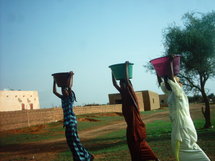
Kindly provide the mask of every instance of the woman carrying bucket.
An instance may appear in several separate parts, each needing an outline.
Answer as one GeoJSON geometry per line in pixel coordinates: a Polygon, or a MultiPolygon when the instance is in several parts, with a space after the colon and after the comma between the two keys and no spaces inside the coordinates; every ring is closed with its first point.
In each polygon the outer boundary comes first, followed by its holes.
{"type": "Polygon", "coordinates": [[[73,160],[76,161],[91,161],[94,159],[93,155],[88,152],[82,145],[78,136],[77,129],[77,122],[76,117],[73,111],[73,104],[75,100],[76,102],[75,94],[72,90],[71,88],[73,80],[73,77],[74,73],[72,72],[68,73],[59,73],[53,74],[54,78],[53,88],[53,92],[56,96],[60,98],[62,102],[62,106],[64,115],[64,120],[65,134],[67,142],[68,145],[73,155],[73,160]],[[56,89],[56,82],[54,81],[58,81],[58,85],[61,86],[62,91],[62,95],[57,92],[56,89]]]}
{"type": "MultiPolygon", "coordinates": [[[[145,125],[141,119],[139,111],[139,105],[134,91],[131,83],[129,79],[128,73],[129,66],[128,68],[129,62],[124,63],[126,64],[121,64],[125,66],[125,68],[123,72],[125,76],[124,79],[120,79],[120,86],[118,86],[116,79],[112,71],[112,81],[115,88],[120,92],[122,101],[122,112],[124,116],[125,120],[127,124],[127,130],[126,134],[127,138],[127,142],[129,149],[132,161],[150,161],[148,160],[158,161],[158,159],[146,141],[146,130],[145,125]]],[[[109,67],[113,70],[112,66],[109,67]]]]}
{"type": "MultiPolygon", "coordinates": [[[[175,66],[180,64],[176,57],[162,57],[162,59],[168,60],[161,63],[158,69],[156,69],[156,65],[152,60],[151,62],[154,66],[156,70],[159,84],[161,87],[164,93],[168,95],[168,99],[167,101],[170,113],[170,119],[172,124],[171,141],[171,146],[177,161],[210,161],[210,160],[200,147],[197,144],[197,133],[190,115],[189,108],[189,104],[188,99],[184,92],[182,88],[182,84],[179,82],[179,78],[175,76],[179,71],[179,68],[175,66]],[[161,68],[165,68],[169,68],[168,70],[161,72],[161,68]],[[160,78],[163,77],[164,81],[160,78]],[[166,72],[170,70],[170,73],[166,72]]],[[[159,62],[158,58],[154,60],[159,62]]]]}

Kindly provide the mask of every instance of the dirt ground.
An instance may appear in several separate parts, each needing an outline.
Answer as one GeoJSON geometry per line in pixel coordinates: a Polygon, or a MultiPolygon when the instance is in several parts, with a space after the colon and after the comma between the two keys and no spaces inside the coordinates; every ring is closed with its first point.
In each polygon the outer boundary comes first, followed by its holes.
{"type": "MultiPolygon", "coordinates": [[[[61,138],[50,140],[46,140],[28,143],[27,144],[11,145],[0,147],[0,154],[3,154],[3,156],[0,160],[3,161],[16,161],[18,157],[19,159],[20,160],[27,161],[32,160],[37,161],[41,161],[54,160],[59,152],[66,151],[64,150],[68,149],[65,138],[64,136],[63,138],[61,138]]],[[[107,133],[121,129],[126,128],[126,125],[124,121],[119,121],[114,124],[101,127],[93,129],[81,131],[80,130],[79,135],[82,141],[84,140],[91,139],[104,134],[107,133]]],[[[168,111],[165,111],[161,112],[143,115],[142,119],[146,123],[151,122],[155,120],[169,120],[168,111]]],[[[36,133],[42,133],[45,128],[46,125],[39,125],[41,126],[37,126],[30,130],[28,129],[29,128],[23,129],[27,131],[19,130],[11,130],[10,133],[22,133],[22,132],[35,134],[36,133]]],[[[191,105],[190,109],[192,118],[198,117],[202,115],[201,112],[201,105],[191,105]]],[[[95,119],[89,118],[88,119],[86,115],[86,118],[81,118],[77,121],[98,121],[95,119]]],[[[106,114],[98,114],[100,115],[111,116],[118,115],[122,115],[119,113],[108,113],[106,114]]]]}

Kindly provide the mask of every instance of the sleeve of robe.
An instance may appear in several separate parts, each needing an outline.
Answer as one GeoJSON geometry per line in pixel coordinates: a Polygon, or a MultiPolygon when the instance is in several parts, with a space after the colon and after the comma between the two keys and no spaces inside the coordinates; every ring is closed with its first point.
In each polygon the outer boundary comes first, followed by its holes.
{"type": "Polygon", "coordinates": [[[174,93],[177,98],[181,99],[182,97],[182,93],[183,91],[179,84],[176,82],[171,81],[173,80],[168,79],[168,82],[171,88],[173,93],[174,93]]]}
{"type": "Polygon", "coordinates": [[[181,126],[183,125],[182,121],[183,119],[181,114],[180,116],[180,112],[181,112],[183,107],[185,107],[180,103],[182,102],[181,99],[183,99],[183,91],[179,84],[169,79],[168,82],[172,90],[172,92],[175,96],[174,103],[176,107],[176,114],[177,112],[176,116],[174,126],[175,124],[175,139],[179,141],[182,141],[182,138],[183,134],[182,134],[184,130],[184,127],[181,126]]]}

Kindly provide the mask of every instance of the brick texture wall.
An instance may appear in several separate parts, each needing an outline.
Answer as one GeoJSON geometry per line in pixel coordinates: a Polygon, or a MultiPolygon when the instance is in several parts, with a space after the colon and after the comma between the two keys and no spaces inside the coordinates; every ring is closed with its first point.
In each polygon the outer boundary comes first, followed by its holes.
{"type": "MultiPolygon", "coordinates": [[[[27,127],[34,125],[43,124],[58,121],[63,119],[63,113],[62,108],[50,108],[48,109],[26,110],[22,111],[14,111],[4,112],[0,112],[0,131],[4,131],[7,130],[20,128],[27,127]]],[[[121,112],[121,106],[120,104],[118,105],[109,105],[95,106],[75,107],[74,106],[74,111],[76,115],[86,114],[95,113],[115,112],[121,112]]]]}

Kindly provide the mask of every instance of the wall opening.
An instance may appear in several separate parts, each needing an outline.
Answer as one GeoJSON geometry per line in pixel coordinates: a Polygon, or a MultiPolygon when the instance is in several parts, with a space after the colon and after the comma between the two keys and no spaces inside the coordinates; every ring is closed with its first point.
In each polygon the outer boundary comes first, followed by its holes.
{"type": "Polygon", "coordinates": [[[25,105],[26,104],[22,103],[22,110],[25,110],[25,105]]]}
{"type": "Polygon", "coordinates": [[[30,109],[33,110],[33,104],[30,104],[30,109]]]}

